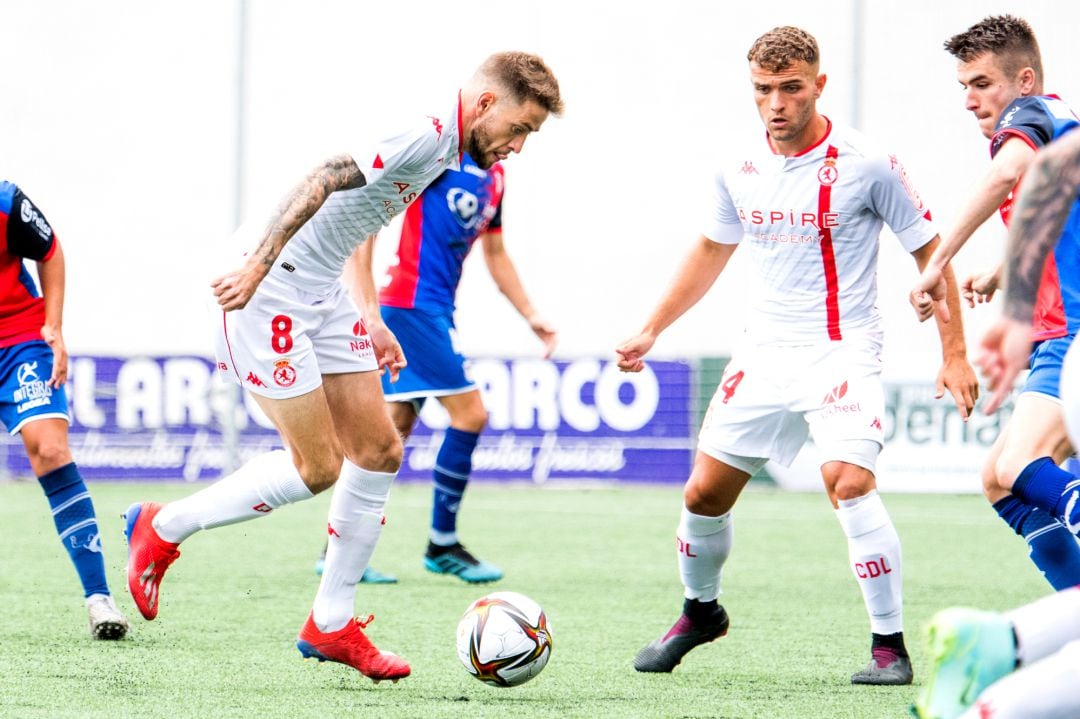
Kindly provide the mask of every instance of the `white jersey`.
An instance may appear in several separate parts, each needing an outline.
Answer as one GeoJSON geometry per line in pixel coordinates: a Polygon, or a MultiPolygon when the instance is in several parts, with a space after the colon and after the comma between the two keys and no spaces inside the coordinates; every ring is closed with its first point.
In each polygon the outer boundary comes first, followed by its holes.
{"type": "Polygon", "coordinates": [[[333,192],[312,218],[307,221],[286,244],[271,272],[282,281],[313,293],[331,292],[341,275],[346,261],[357,246],[400,214],[445,170],[459,168],[461,148],[460,99],[450,114],[441,117],[429,116],[410,130],[351,155],[366,179],[366,185],[360,188],[333,192]]]}
{"type": "Polygon", "coordinates": [[[843,339],[845,331],[880,330],[876,274],[879,233],[886,222],[908,252],[918,250],[937,235],[928,213],[896,157],[876,150],[860,132],[831,123],[823,140],[793,158],[774,154],[766,141],[726,166],[717,177],[714,202],[704,235],[717,243],[741,244],[758,274],[749,284],[751,310],[747,325],[748,338],[757,343],[800,343],[843,339]]]}

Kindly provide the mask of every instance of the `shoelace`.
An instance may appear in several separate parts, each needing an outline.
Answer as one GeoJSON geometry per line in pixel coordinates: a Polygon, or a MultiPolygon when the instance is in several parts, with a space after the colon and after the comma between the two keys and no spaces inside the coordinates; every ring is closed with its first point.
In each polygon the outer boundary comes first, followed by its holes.
{"type": "Polygon", "coordinates": [[[375,618],[373,614],[369,614],[366,618],[356,617],[354,618],[361,629],[365,629],[375,618]]]}

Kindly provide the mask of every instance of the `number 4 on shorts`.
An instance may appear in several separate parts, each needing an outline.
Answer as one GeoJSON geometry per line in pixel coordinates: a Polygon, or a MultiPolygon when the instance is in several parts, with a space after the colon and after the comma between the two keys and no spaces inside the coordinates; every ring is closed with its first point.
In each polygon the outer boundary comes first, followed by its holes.
{"type": "Polygon", "coordinates": [[[723,392],[723,397],[722,402],[726,404],[734,394],[739,384],[742,380],[744,376],[744,371],[740,370],[722,382],[720,388],[723,392]]]}

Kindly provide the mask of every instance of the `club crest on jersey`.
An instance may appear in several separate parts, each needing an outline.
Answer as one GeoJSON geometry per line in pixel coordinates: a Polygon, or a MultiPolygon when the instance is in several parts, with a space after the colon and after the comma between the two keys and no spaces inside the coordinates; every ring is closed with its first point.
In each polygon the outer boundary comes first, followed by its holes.
{"type": "Polygon", "coordinates": [[[822,166],[818,169],[817,178],[820,184],[826,186],[830,186],[836,182],[838,178],[838,172],[836,168],[835,158],[827,157],[822,166]]]}
{"type": "Polygon", "coordinates": [[[908,175],[904,166],[896,157],[891,155],[890,158],[892,169],[897,171],[902,185],[916,209],[921,212],[926,210],[926,206],[915,188],[908,175]]]}
{"type": "Polygon", "coordinates": [[[292,386],[296,379],[296,371],[290,364],[289,359],[282,359],[274,362],[275,368],[273,372],[273,377],[276,384],[286,388],[292,386]]]}

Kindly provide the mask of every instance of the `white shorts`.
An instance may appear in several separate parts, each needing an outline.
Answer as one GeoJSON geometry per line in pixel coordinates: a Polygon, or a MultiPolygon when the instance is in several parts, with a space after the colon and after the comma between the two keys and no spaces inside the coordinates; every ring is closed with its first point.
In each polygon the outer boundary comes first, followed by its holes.
{"type": "Polygon", "coordinates": [[[322,375],[373,371],[378,368],[373,346],[360,312],[344,287],[337,283],[329,295],[314,295],[267,276],[260,285],[245,309],[229,312],[217,312],[215,339],[217,370],[253,393],[273,399],[297,397],[312,391],[322,385],[322,375]]]}
{"type": "Polygon", "coordinates": [[[806,346],[746,345],[737,349],[708,408],[699,436],[698,450],[723,461],[725,455],[758,460],[771,459],[789,467],[811,433],[824,461],[852,461],[849,440],[872,440],[880,448],[883,444],[884,393],[881,381],[880,334],[865,334],[839,341],[806,346]]]}

